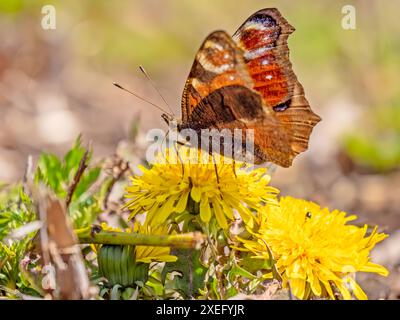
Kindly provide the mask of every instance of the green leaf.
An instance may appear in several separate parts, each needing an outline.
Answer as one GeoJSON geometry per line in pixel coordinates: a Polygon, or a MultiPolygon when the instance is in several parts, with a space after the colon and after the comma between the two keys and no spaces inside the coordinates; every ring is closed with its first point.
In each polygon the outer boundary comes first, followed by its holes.
{"type": "Polygon", "coordinates": [[[235,287],[231,286],[227,289],[227,298],[233,297],[234,296],[238,294],[238,290],[235,287]]]}
{"type": "Polygon", "coordinates": [[[125,291],[123,291],[121,296],[123,300],[130,300],[135,292],[135,289],[130,287],[127,288],[123,290],[125,291]]]}
{"type": "Polygon", "coordinates": [[[64,180],[62,176],[62,166],[60,161],[55,155],[44,153],[40,155],[38,162],[38,169],[35,176],[35,182],[43,182],[49,186],[56,194],[60,196],[62,195],[65,197],[66,194],[62,187],[61,182],[64,180]]]}
{"type": "Polygon", "coordinates": [[[178,257],[178,261],[171,263],[166,263],[166,264],[162,272],[162,283],[165,284],[167,274],[173,272],[178,272],[180,276],[176,275],[172,281],[168,283],[168,287],[171,289],[177,290],[184,294],[188,298],[192,297],[199,292],[197,291],[204,286],[204,277],[207,271],[201,264],[199,259],[200,257],[200,251],[194,250],[181,249],[179,250],[172,250],[170,253],[178,257]]]}
{"type": "Polygon", "coordinates": [[[240,265],[235,264],[229,272],[228,275],[228,280],[229,278],[230,282],[233,282],[236,276],[241,276],[253,280],[251,279],[256,279],[256,275],[255,277],[253,274],[239,266],[240,265]]]}
{"type": "Polygon", "coordinates": [[[213,278],[212,282],[211,283],[211,287],[213,292],[219,301],[221,298],[218,288],[218,282],[217,278],[213,278]]]}
{"type": "Polygon", "coordinates": [[[30,198],[29,197],[24,191],[22,187],[20,187],[19,190],[19,195],[20,199],[23,203],[28,205],[32,203],[30,198]]]}
{"type": "Polygon", "coordinates": [[[85,192],[86,192],[93,183],[97,180],[99,176],[101,171],[101,167],[96,167],[94,168],[88,169],[87,171],[82,177],[75,190],[73,198],[73,201],[78,198],[85,192]]]}
{"type": "MultiPolygon", "coordinates": [[[[54,154],[41,153],[38,163],[38,167],[35,176],[36,183],[41,182],[50,187],[58,197],[65,199],[79,169],[80,164],[87,150],[82,145],[80,135],[76,140],[73,146],[65,155],[62,159],[57,158],[54,154]]],[[[90,166],[91,154],[89,154],[86,163],[87,167],[81,176],[78,183],[75,188],[72,197],[68,210],[71,217],[76,228],[84,227],[93,222],[95,218],[101,211],[100,205],[101,197],[101,193],[104,190],[103,185],[96,194],[91,194],[87,196],[83,196],[98,179],[101,172],[101,166],[97,165],[93,167],[90,166]]]]}
{"type": "Polygon", "coordinates": [[[117,284],[113,286],[111,291],[110,298],[112,300],[120,300],[121,294],[121,290],[119,290],[123,287],[122,286],[118,284],[117,284]]]}
{"type": "Polygon", "coordinates": [[[271,270],[273,265],[273,260],[271,259],[258,259],[252,258],[252,256],[248,254],[243,257],[243,258],[240,263],[242,267],[250,272],[255,272],[259,270],[271,270]]]}

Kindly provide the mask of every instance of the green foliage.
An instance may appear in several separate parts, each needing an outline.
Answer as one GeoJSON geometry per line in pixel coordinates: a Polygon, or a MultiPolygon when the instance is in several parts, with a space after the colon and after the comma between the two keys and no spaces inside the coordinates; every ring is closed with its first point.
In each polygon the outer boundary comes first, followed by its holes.
{"type": "Polygon", "coordinates": [[[166,286],[165,288],[177,290],[182,293],[185,298],[190,298],[198,295],[198,291],[204,286],[204,280],[206,272],[206,268],[200,263],[200,250],[186,250],[183,249],[179,250],[174,250],[170,253],[178,257],[177,261],[173,263],[167,263],[162,272],[162,281],[164,284],[168,273],[174,272],[176,274],[173,278],[166,286]]]}
{"type": "Polygon", "coordinates": [[[23,7],[23,4],[21,0],[4,0],[0,2],[0,12],[3,14],[15,14],[19,12],[23,7]]]}
{"type": "Polygon", "coordinates": [[[354,162],[380,172],[388,171],[400,167],[400,108],[397,104],[390,107],[383,109],[378,109],[373,113],[374,121],[372,121],[372,127],[368,132],[364,132],[349,134],[344,137],[343,142],[344,148],[346,152],[354,162]],[[374,131],[373,135],[370,131],[374,131]]]}
{"type": "MultiPolygon", "coordinates": [[[[224,251],[230,244],[229,234],[221,230],[214,221],[202,227],[199,223],[198,209],[194,203],[189,208],[193,215],[175,215],[174,232],[187,232],[200,231],[206,234],[211,242],[200,250],[173,250],[170,254],[177,255],[178,261],[171,263],[135,263],[132,246],[101,245],[94,251],[92,246],[82,246],[82,253],[86,267],[90,276],[91,283],[99,288],[98,298],[111,299],[176,299],[203,298],[224,299],[234,296],[240,292],[253,293],[262,281],[257,274],[257,270],[270,270],[272,262],[249,259],[245,253],[239,257],[232,249],[227,256],[224,251]]],[[[14,186],[0,185],[0,296],[5,295],[9,298],[20,298],[22,294],[43,297],[44,293],[41,285],[44,275],[42,261],[35,247],[37,236],[37,228],[31,228],[37,221],[36,207],[24,189],[29,187],[19,184],[14,186]]],[[[106,179],[100,166],[91,164],[91,153],[87,152],[78,138],[72,148],[61,159],[54,155],[46,153],[41,154],[34,175],[34,183],[47,185],[60,199],[69,200],[68,211],[75,229],[86,229],[92,232],[92,225],[98,221],[97,216],[102,210],[106,195],[112,183],[111,178],[106,179]]],[[[114,220],[123,228],[128,227],[122,215],[114,220]]]]}
{"type": "Polygon", "coordinates": [[[344,141],[344,146],[348,154],[352,160],[359,164],[373,169],[377,171],[387,171],[395,168],[400,165],[400,146],[399,141],[400,137],[388,139],[382,138],[373,138],[360,135],[348,135],[344,141]]]}
{"type": "Polygon", "coordinates": [[[10,231],[18,228],[29,222],[33,221],[35,219],[35,215],[30,198],[23,190],[21,185],[12,186],[7,188],[0,193],[0,240],[4,239],[10,231]]]}
{"type": "MultiPolygon", "coordinates": [[[[46,153],[42,153],[38,161],[38,166],[35,175],[35,181],[43,183],[51,188],[57,196],[63,199],[67,198],[69,190],[75,184],[74,180],[84,158],[86,150],[81,144],[81,138],[78,137],[73,147],[65,155],[62,160],[52,154],[46,153]]],[[[85,162],[88,167],[84,170],[77,183],[72,195],[71,202],[69,206],[69,213],[76,228],[82,228],[91,224],[96,216],[102,211],[99,202],[103,194],[100,193],[105,189],[101,189],[96,193],[89,192],[90,187],[98,180],[101,170],[100,165],[90,166],[91,158],[91,151],[85,162]]]]}
{"type": "Polygon", "coordinates": [[[134,250],[135,250],[134,246],[102,245],[98,250],[97,259],[100,273],[108,280],[108,285],[112,286],[119,285],[122,287],[133,287],[136,281],[141,281],[144,283],[147,281],[149,264],[137,262],[135,260],[134,250]]]}
{"type": "MultiPolygon", "coordinates": [[[[52,154],[46,153],[42,153],[38,161],[38,166],[35,178],[35,182],[42,182],[49,186],[60,198],[66,198],[69,186],[71,185],[79,167],[81,161],[87,149],[81,146],[81,138],[78,137],[73,147],[65,155],[62,160],[52,154]]],[[[84,172],[75,190],[72,200],[78,199],[98,177],[101,168],[95,167],[94,168],[90,168],[84,172]]],[[[90,154],[86,163],[90,162],[90,154]]]]}
{"type": "MultiPolygon", "coordinates": [[[[42,267],[38,263],[39,259],[31,252],[34,248],[35,238],[37,231],[29,231],[29,228],[23,231],[21,237],[12,237],[13,233],[20,228],[26,227],[28,223],[35,221],[37,217],[36,209],[31,199],[20,183],[13,186],[1,185],[0,190],[0,295],[3,293],[10,297],[17,297],[16,293],[38,296],[42,294],[38,281],[42,276],[40,271],[42,267]]],[[[59,198],[66,199],[67,196],[86,151],[81,145],[81,140],[79,137],[73,146],[61,160],[54,155],[46,153],[41,154],[35,174],[35,183],[45,183],[59,198]]],[[[69,208],[69,213],[76,228],[82,228],[93,223],[96,217],[101,211],[100,201],[104,195],[106,189],[102,186],[92,192],[88,191],[98,179],[101,170],[100,166],[90,166],[91,154],[89,154],[86,161],[87,168],[83,172],[73,191],[69,208]]]]}
{"type": "Polygon", "coordinates": [[[12,290],[16,290],[21,293],[38,296],[40,290],[35,285],[27,271],[36,268],[36,264],[29,252],[33,246],[33,241],[36,231],[26,233],[22,238],[16,239],[10,237],[11,233],[36,219],[36,214],[30,198],[24,191],[21,185],[16,185],[4,189],[0,194],[0,292],[7,289],[12,291],[5,291],[9,297],[13,297],[12,290]]]}
{"type": "Polygon", "coordinates": [[[261,270],[271,270],[273,265],[273,261],[272,259],[268,260],[264,259],[256,259],[252,258],[252,256],[248,254],[245,254],[241,261],[241,265],[249,272],[255,272],[261,270]]]}

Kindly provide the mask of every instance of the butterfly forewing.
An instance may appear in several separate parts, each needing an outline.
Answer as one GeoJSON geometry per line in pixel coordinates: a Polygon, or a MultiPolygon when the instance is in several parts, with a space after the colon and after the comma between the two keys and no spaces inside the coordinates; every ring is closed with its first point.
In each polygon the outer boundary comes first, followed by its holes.
{"type": "Polygon", "coordinates": [[[225,31],[215,31],[208,36],[203,43],[197,53],[183,92],[182,101],[182,122],[186,123],[189,121],[193,121],[192,114],[198,106],[204,106],[204,98],[221,88],[233,85],[241,86],[245,87],[252,83],[245,67],[241,53],[230,36],[225,31]]]}

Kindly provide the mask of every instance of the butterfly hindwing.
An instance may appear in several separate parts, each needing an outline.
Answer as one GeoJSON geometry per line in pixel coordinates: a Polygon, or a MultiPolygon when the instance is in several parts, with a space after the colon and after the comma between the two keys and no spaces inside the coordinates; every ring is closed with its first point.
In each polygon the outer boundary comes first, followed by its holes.
{"type": "Polygon", "coordinates": [[[253,81],[253,88],[259,92],[270,109],[275,111],[275,115],[289,136],[293,156],[307,149],[309,137],[314,126],[321,120],[319,116],[313,113],[304,95],[304,91],[292,69],[292,65],[289,59],[289,51],[287,43],[288,36],[295,30],[280,13],[276,8],[260,10],[249,17],[235,33],[233,39],[242,50],[247,67],[253,81]]]}
{"type": "Polygon", "coordinates": [[[291,97],[293,93],[295,76],[292,70],[289,58],[289,50],[287,44],[287,38],[295,29],[282,17],[277,9],[265,9],[257,12],[247,19],[239,28],[232,37],[242,51],[249,72],[253,81],[253,88],[261,94],[269,106],[275,106],[286,101],[291,97]]]}

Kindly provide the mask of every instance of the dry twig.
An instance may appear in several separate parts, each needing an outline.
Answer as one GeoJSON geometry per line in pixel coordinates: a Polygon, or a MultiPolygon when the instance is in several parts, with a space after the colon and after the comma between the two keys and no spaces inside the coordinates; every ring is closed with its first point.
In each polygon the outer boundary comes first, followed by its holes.
{"type": "Polygon", "coordinates": [[[75,190],[82,176],[88,165],[87,166],[87,161],[91,147],[89,142],[89,146],[86,150],[81,160],[77,171],[75,175],[71,185],[69,186],[67,195],[66,200],[66,207],[68,208],[70,204],[75,190]]]}

